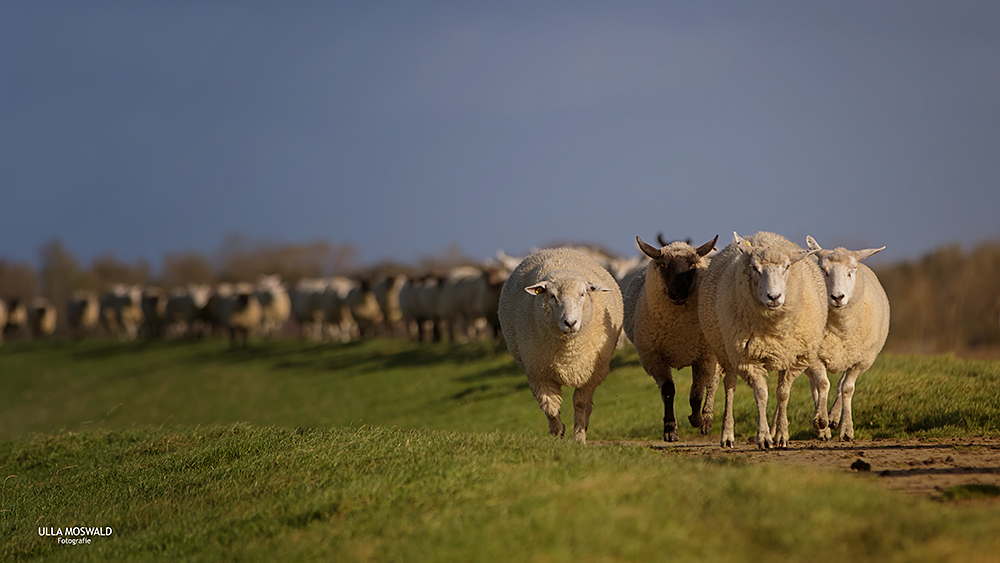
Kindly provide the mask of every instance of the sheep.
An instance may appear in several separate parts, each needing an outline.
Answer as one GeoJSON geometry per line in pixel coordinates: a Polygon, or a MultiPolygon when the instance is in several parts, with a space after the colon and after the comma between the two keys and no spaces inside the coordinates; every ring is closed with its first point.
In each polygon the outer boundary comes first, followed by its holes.
{"type": "Polygon", "coordinates": [[[412,327],[412,332],[418,342],[428,340],[435,342],[440,342],[442,325],[438,306],[445,278],[430,274],[418,278],[409,280],[400,291],[400,307],[404,317],[412,327]]]}
{"type": "Polygon", "coordinates": [[[28,325],[28,316],[27,307],[22,299],[16,297],[11,299],[7,303],[7,311],[6,322],[3,327],[3,336],[7,338],[16,337],[22,337],[27,329],[28,325]]]}
{"type": "Polygon", "coordinates": [[[326,281],[326,287],[321,297],[321,310],[325,323],[324,337],[328,336],[335,339],[339,339],[342,343],[347,343],[361,336],[358,325],[355,321],[347,302],[348,295],[358,285],[354,280],[341,276],[334,276],[326,281]]]}
{"type": "Polygon", "coordinates": [[[243,282],[235,285],[233,292],[222,304],[223,323],[229,330],[231,347],[235,349],[238,340],[242,339],[242,347],[247,349],[250,341],[260,326],[262,317],[261,307],[253,285],[243,282]]]}
{"type": "Polygon", "coordinates": [[[387,335],[398,336],[403,335],[403,317],[399,300],[401,291],[407,280],[404,274],[398,273],[381,277],[374,287],[374,294],[382,313],[387,335]]]}
{"type": "Polygon", "coordinates": [[[137,339],[139,328],[143,322],[142,297],[142,287],[135,285],[116,284],[105,294],[101,301],[101,322],[110,335],[114,336],[123,341],[131,341],[137,339]]]}
{"type": "MultiPolygon", "coordinates": [[[[886,294],[874,272],[861,262],[886,247],[852,251],[839,247],[833,250],[823,249],[812,236],[807,236],[808,249],[815,251],[818,265],[824,276],[829,309],[824,335],[819,352],[820,361],[809,368],[812,381],[818,382],[813,391],[819,409],[825,416],[829,389],[827,372],[843,372],[830,416],[830,426],[839,427],[839,440],[851,442],[854,438],[852,414],[852,399],[857,378],[871,367],[886,341],[890,320],[890,306],[886,294]]],[[[820,430],[820,439],[831,438],[830,428],[824,425],[820,430]]]]}
{"type": "Polygon", "coordinates": [[[322,340],[324,315],[322,304],[322,300],[328,284],[324,279],[301,279],[292,289],[289,294],[291,309],[291,315],[299,326],[299,335],[301,339],[322,340]]]}
{"type": "Polygon", "coordinates": [[[483,275],[483,270],[478,266],[460,266],[451,269],[440,287],[440,292],[437,302],[437,319],[446,324],[449,338],[453,342],[466,342],[470,335],[470,329],[479,316],[479,308],[476,302],[476,298],[479,282],[483,275]]]}
{"type": "Polygon", "coordinates": [[[32,338],[38,340],[50,337],[55,331],[57,323],[57,313],[56,309],[49,300],[43,297],[37,297],[31,301],[31,305],[28,309],[28,322],[32,338]]]}
{"type": "Polygon", "coordinates": [[[713,258],[704,276],[699,292],[699,319],[705,337],[724,370],[725,408],[721,445],[725,447],[734,447],[733,399],[737,377],[743,378],[753,390],[758,409],[758,431],[756,440],[758,448],[787,447],[788,436],[786,407],[792,381],[817,360],[827,316],[826,288],[819,267],[811,260],[805,260],[815,251],[804,250],[780,235],[768,232],[760,232],[746,239],[733,232],[733,242],[713,258]],[[777,408],[775,414],[773,436],[765,418],[768,395],[766,380],[768,370],[779,370],[777,408]]]}
{"type": "Polygon", "coordinates": [[[209,333],[228,332],[225,316],[226,312],[225,310],[227,301],[231,298],[235,290],[235,284],[228,282],[219,282],[213,287],[211,292],[204,307],[204,317],[209,326],[209,333]]]}
{"type": "Polygon", "coordinates": [[[376,336],[377,328],[383,320],[382,311],[375,297],[371,281],[367,279],[360,279],[348,293],[345,301],[362,337],[368,338],[376,336]]]}
{"type": "Polygon", "coordinates": [[[0,298],[0,346],[3,342],[3,338],[5,330],[7,323],[8,315],[8,311],[6,301],[0,298]]]}
{"type": "Polygon", "coordinates": [[[164,290],[156,287],[145,287],[142,292],[141,305],[143,317],[142,326],[142,330],[147,338],[160,338],[163,334],[163,330],[166,324],[166,307],[168,296],[164,290]]]}
{"type": "Polygon", "coordinates": [[[165,311],[166,328],[169,335],[175,337],[183,335],[190,337],[204,336],[206,326],[209,321],[207,307],[213,291],[210,286],[198,284],[190,284],[190,286],[172,289],[168,296],[165,311]]]}
{"type": "Polygon", "coordinates": [[[486,337],[498,342],[502,335],[498,313],[500,293],[504,284],[513,268],[509,269],[502,263],[487,263],[482,266],[483,272],[476,284],[474,300],[474,310],[480,318],[485,319],[488,332],[486,337]]]}
{"type": "Polygon", "coordinates": [[[692,382],[689,397],[692,412],[688,421],[705,435],[710,432],[714,416],[714,398],[718,383],[717,361],[703,337],[698,318],[698,296],[699,282],[709,264],[707,256],[714,248],[717,237],[695,249],[687,242],[675,242],[661,248],[654,247],[637,238],[640,250],[651,259],[647,266],[637,274],[626,290],[624,298],[624,332],[636,348],[643,368],[656,381],[664,406],[663,441],[673,442],[679,439],[673,405],[675,389],[671,370],[692,366],[692,382]]]}
{"type": "Polygon", "coordinates": [[[74,338],[78,340],[88,333],[97,328],[100,320],[100,303],[95,293],[88,291],[79,290],[73,292],[66,305],[67,324],[74,338]]]}
{"type": "Polygon", "coordinates": [[[539,250],[525,258],[502,286],[499,304],[499,320],[509,351],[518,366],[525,371],[531,391],[548,420],[550,434],[562,437],[565,431],[560,415],[562,385],[574,387],[574,440],[585,444],[595,389],[607,378],[623,321],[623,299],[614,278],[594,260],[578,250],[566,248],[539,250]]]}
{"type": "Polygon", "coordinates": [[[262,316],[261,331],[269,337],[279,334],[290,316],[291,310],[291,301],[288,293],[281,281],[280,275],[265,275],[259,279],[256,290],[256,295],[261,305],[262,316]]]}

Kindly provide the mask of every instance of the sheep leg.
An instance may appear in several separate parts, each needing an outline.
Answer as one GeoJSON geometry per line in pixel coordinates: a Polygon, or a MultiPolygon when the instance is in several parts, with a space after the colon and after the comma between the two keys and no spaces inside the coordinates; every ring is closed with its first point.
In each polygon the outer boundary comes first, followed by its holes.
{"type": "Polygon", "coordinates": [[[787,448],[789,444],[789,437],[787,413],[787,405],[790,395],[790,391],[792,384],[799,373],[793,373],[789,370],[781,370],[778,375],[777,396],[777,405],[774,418],[772,438],[777,448],[787,448]]]}
{"type": "Polygon", "coordinates": [[[725,369],[723,382],[725,399],[723,426],[721,441],[721,447],[726,448],[733,448],[735,444],[733,404],[737,378],[736,374],[730,369],[725,369]]]}
{"type": "Polygon", "coordinates": [[[854,436],[852,414],[852,399],[855,388],[856,379],[867,370],[868,366],[857,364],[847,370],[842,377],[842,416],[839,431],[839,439],[842,441],[854,441],[854,436]]]}
{"type": "Polygon", "coordinates": [[[765,450],[770,450],[774,445],[768,425],[766,409],[768,398],[768,391],[766,381],[766,372],[762,367],[752,371],[746,372],[744,378],[753,390],[758,412],[758,431],[756,440],[758,449],[765,450]]]}
{"type": "Polygon", "coordinates": [[[711,432],[714,416],[714,400],[718,385],[718,368],[716,362],[706,363],[696,363],[692,365],[692,385],[689,400],[692,411],[689,421],[693,427],[700,428],[702,434],[706,435],[711,432]]]}
{"type": "Polygon", "coordinates": [[[817,362],[805,370],[810,382],[810,388],[814,401],[815,408],[813,422],[813,426],[819,431],[818,438],[825,441],[830,439],[832,435],[828,418],[827,409],[828,399],[830,386],[824,365],[820,362],[817,362]]]}
{"type": "Polygon", "coordinates": [[[834,428],[838,427],[840,424],[842,416],[844,387],[846,380],[846,370],[841,376],[838,384],[834,403],[831,409],[830,416],[830,426],[834,428]]]}
{"type": "Polygon", "coordinates": [[[593,397],[595,388],[577,388],[574,393],[573,397],[574,409],[574,440],[580,443],[586,443],[586,436],[593,405],[593,397]]]}
{"type": "Polygon", "coordinates": [[[652,375],[658,386],[662,402],[664,407],[663,426],[663,440],[667,442],[674,442],[679,440],[679,436],[677,426],[674,410],[674,400],[676,392],[675,385],[672,377],[671,368],[661,359],[655,363],[659,366],[653,371],[652,375]]]}
{"type": "Polygon", "coordinates": [[[565,426],[560,419],[560,410],[562,398],[561,390],[560,386],[551,382],[534,383],[529,381],[531,390],[537,401],[541,410],[546,416],[548,420],[549,430],[549,434],[562,438],[565,431],[565,426]]]}

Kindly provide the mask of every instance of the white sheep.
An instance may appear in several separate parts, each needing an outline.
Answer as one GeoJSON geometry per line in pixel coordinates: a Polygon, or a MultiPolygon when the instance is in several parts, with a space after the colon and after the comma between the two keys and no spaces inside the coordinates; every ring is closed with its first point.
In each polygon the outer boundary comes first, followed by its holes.
{"type": "Polygon", "coordinates": [[[263,334],[269,337],[279,334],[290,316],[291,312],[291,303],[289,294],[278,275],[263,275],[258,281],[256,289],[257,298],[261,306],[261,330],[263,334]]]}
{"type": "Polygon", "coordinates": [[[305,339],[318,340],[322,339],[324,319],[323,303],[324,295],[327,291],[328,281],[321,279],[306,278],[298,281],[289,293],[290,300],[291,314],[298,325],[300,338],[305,339]]]}
{"type": "Polygon", "coordinates": [[[699,317],[704,335],[724,370],[725,410],[721,443],[723,447],[734,447],[733,398],[737,377],[743,378],[753,390],[758,410],[758,448],[788,447],[787,401],[793,379],[817,361],[827,317],[826,289],[821,271],[812,260],[806,260],[813,252],[802,249],[785,238],[770,232],[760,232],[746,239],[733,232],[733,242],[712,259],[699,291],[699,317]],[[778,401],[772,435],[766,419],[768,392],[766,383],[767,371],[779,371],[777,391],[778,401]]]}
{"type": "Polygon", "coordinates": [[[658,249],[637,238],[641,251],[651,259],[627,287],[624,298],[624,332],[636,348],[643,368],[656,381],[664,407],[663,441],[673,442],[679,439],[673,405],[675,388],[671,370],[692,366],[692,382],[689,399],[692,412],[688,421],[705,435],[710,432],[714,415],[714,398],[718,383],[718,363],[703,336],[698,317],[698,296],[699,282],[709,264],[708,254],[713,250],[718,236],[696,249],[686,242],[675,242],[658,249]]]}
{"type": "Polygon", "coordinates": [[[450,342],[467,342],[475,325],[475,321],[479,318],[479,308],[476,300],[479,283],[483,275],[483,270],[478,266],[458,266],[450,270],[441,285],[438,297],[436,317],[446,328],[450,342]]]}
{"type": "Polygon", "coordinates": [[[427,341],[440,342],[442,338],[442,321],[439,316],[439,303],[445,278],[431,274],[408,280],[401,290],[400,297],[400,305],[403,316],[409,326],[408,331],[417,341],[427,341]]]}
{"type": "Polygon", "coordinates": [[[560,420],[561,386],[574,387],[574,440],[585,442],[596,389],[607,377],[623,321],[623,301],[616,282],[608,272],[584,253],[566,247],[538,251],[524,259],[503,285],[499,305],[499,319],[508,348],[516,363],[526,372],[529,386],[541,409],[548,419],[550,433],[562,437],[566,427],[560,420]]]}
{"type": "Polygon", "coordinates": [[[354,319],[347,301],[350,292],[357,286],[357,282],[344,276],[335,276],[326,280],[326,287],[321,297],[321,310],[325,326],[324,339],[326,335],[345,343],[360,337],[360,332],[358,324],[354,319]]]}
{"type": "MultiPolygon", "coordinates": [[[[821,362],[809,368],[811,380],[818,383],[813,390],[819,408],[825,414],[829,388],[827,373],[843,372],[830,416],[830,424],[835,427],[839,425],[839,440],[849,441],[854,439],[852,415],[852,399],[857,378],[871,367],[885,343],[889,331],[890,307],[886,294],[874,272],[861,262],[886,247],[852,251],[839,247],[833,250],[823,249],[810,235],[807,239],[808,248],[816,252],[819,267],[825,278],[829,309],[824,337],[819,352],[821,362]]],[[[830,429],[824,425],[820,430],[820,438],[831,438],[830,429]]]]}

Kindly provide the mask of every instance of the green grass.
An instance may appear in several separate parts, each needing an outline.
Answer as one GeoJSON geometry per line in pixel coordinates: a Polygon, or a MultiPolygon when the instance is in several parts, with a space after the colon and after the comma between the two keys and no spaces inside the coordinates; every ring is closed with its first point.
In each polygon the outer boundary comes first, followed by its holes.
{"type": "MultiPolygon", "coordinates": [[[[765,465],[700,461],[637,447],[586,447],[552,438],[521,373],[503,349],[486,344],[422,346],[379,340],[355,345],[318,345],[287,341],[264,342],[249,351],[231,351],[223,342],[93,343],[6,343],[0,354],[0,560],[105,561],[141,560],[426,561],[754,561],[773,556],[792,561],[991,561],[999,551],[1000,506],[988,501],[947,504],[887,491],[856,475],[765,465]],[[38,534],[38,527],[111,526],[113,535],[70,547],[38,534]]],[[[859,382],[854,404],[856,437],[996,436],[1000,431],[1000,362],[973,362],[953,358],[884,355],[859,382]]],[[[597,392],[589,439],[659,439],[663,410],[655,387],[630,349],[616,355],[611,376],[597,392]]],[[[793,440],[812,439],[811,402],[805,377],[793,387],[789,419],[793,440]]],[[[737,390],[737,437],[746,438],[756,432],[751,392],[742,382],[737,390]]],[[[677,418],[686,424],[689,370],[678,373],[677,418]]],[[[991,498],[993,491],[955,489],[948,498],[991,498]]],[[[682,425],[682,440],[697,432],[682,425]]],[[[564,408],[564,420],[571,424],[571,408],[564,408]]],[[[715,410],[721,419],[721,392],[715,410]]]]}

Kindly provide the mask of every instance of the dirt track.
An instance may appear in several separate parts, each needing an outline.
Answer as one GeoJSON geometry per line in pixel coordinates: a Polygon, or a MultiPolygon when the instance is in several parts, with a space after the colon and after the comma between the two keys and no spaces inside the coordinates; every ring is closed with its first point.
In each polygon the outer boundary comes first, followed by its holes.
{"type": "MultiPolygon", "coordinates": [[[[863,440],[846,443],[811,440],[793,441],[788,449],[765,452],[748,443],[740,443],[733,449],[721,449],[717,435],[673,443],[661,442],[591,442],[596,445],[618,443],[642,445],[673,454],[724,459],[737,459],[755,463],[777,463],[815,468],[821,468],[867,476],[892,489],[939,499],[946,490],[961,485],[989,485],[1000,488],[1000,438],[951,439],[863,440]]],[[[993,502],[1000,502],[995,496],[993,502]]]]}

